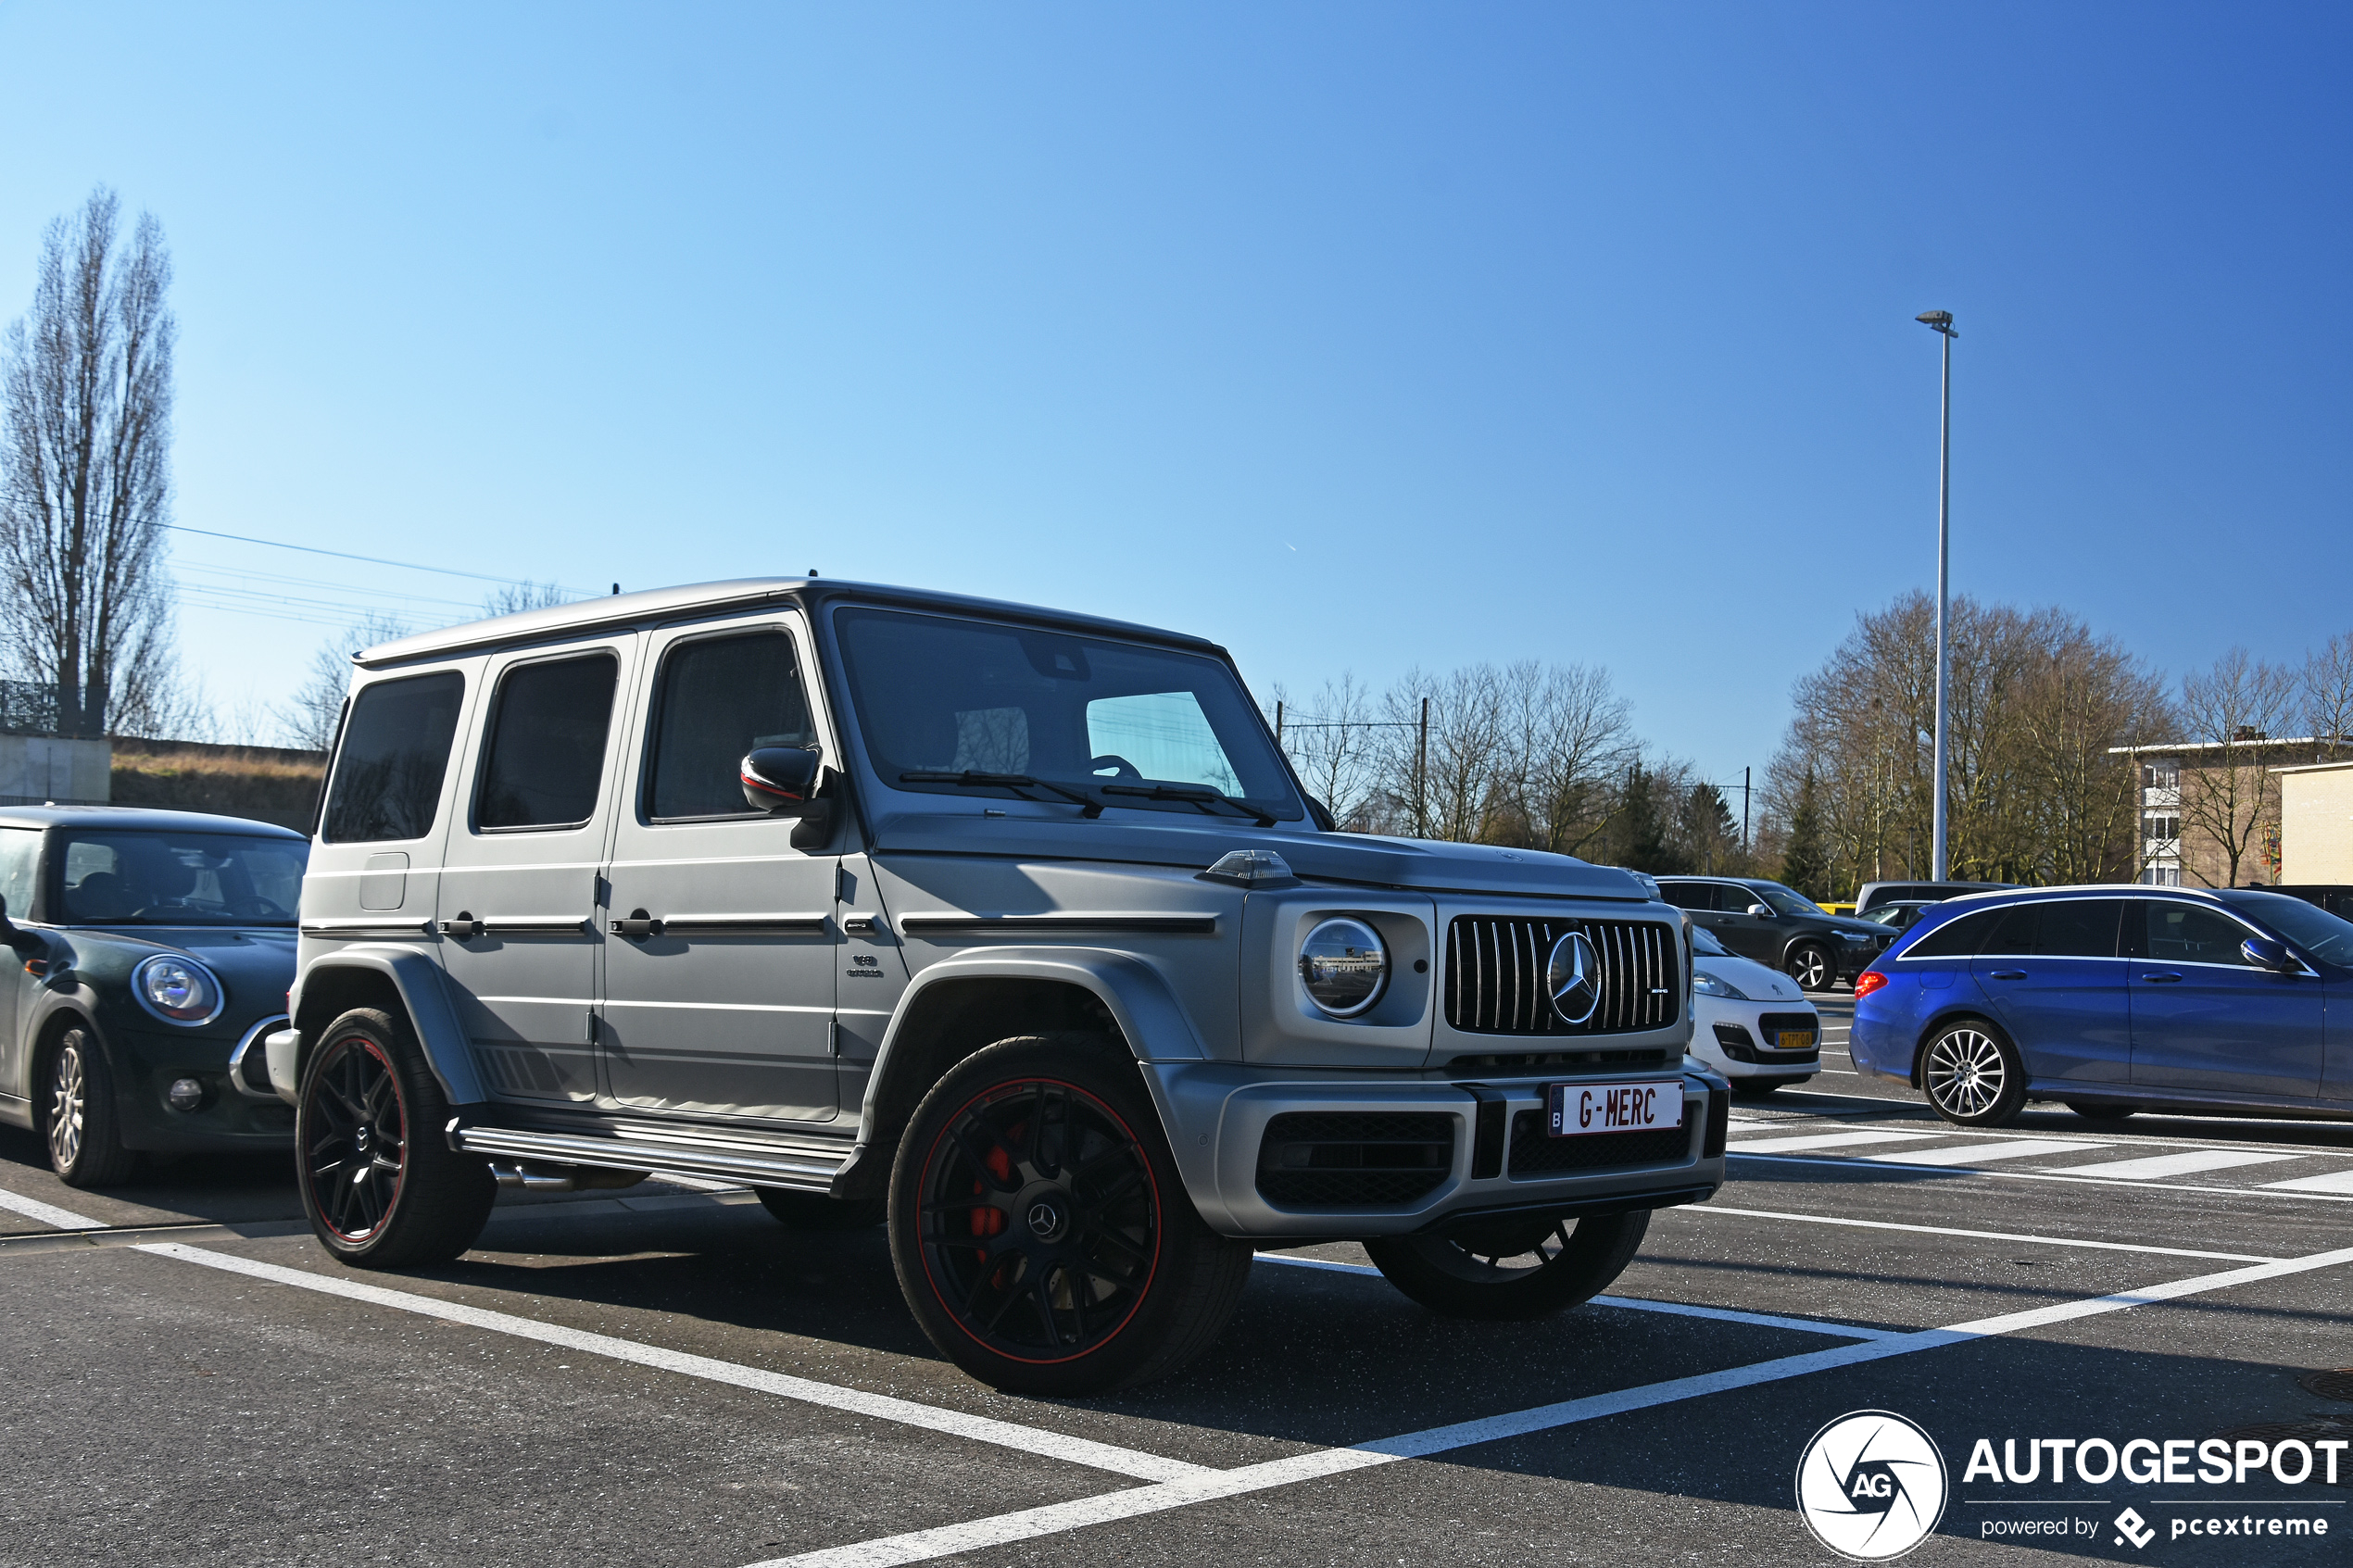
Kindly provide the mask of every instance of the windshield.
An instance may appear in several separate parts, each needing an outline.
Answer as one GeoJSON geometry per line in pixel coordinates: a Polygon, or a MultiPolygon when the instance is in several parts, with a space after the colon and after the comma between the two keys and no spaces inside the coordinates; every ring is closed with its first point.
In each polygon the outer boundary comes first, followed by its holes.
{"type": "Polygon", "coordinates": [[[309,846],[308,840],[220,834],[65,829],[52,839],[54,922],[68,924],[158,924],[292,925],[295,920],[309,846]]]}
{"type": "Polygon", "coordinates": [[[1094,802],[1089,808],[1154,809],[1241,820],[1218,796],[1244,803],[1253,815],[1296,821],[1306,814],[1262,721],[1231,671],[1217,659],[1174,650],[995,623],[881,610],[844,609],[837,620],[851,696],[871,762],[886,784],[902,789],[1094,802]]]}
{"type": "Polygon", "coordinates": [[[1744,884],[1770,907],[1782,915],[1820,915],[1828,913],[1800,894],[1778,884],[1759,882],[1744,884]]]}
{"type": "Polygon", "coordinates": [[[1733,956],[1710,931],[1704,927],[1694,925],[1691,931],[1692,950],[1695,957],[1719,957],[1728,958],[1733,956]]]}
{"type": "Polygon", "coordinates": [[[2230,891],[2218,895],[2226,902],[2261,920],[2314,959],[2338,967],[2353,967],[2353,922],[2304,901],[2288,896],[2261,892],[2230,891]]]}

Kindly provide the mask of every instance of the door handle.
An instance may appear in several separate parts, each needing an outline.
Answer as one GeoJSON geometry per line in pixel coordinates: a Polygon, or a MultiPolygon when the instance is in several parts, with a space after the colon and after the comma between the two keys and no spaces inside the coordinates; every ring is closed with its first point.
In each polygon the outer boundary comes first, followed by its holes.
{"type": "Polygon", "coordinates": [[[445,935],[462,940],[470,939],[482,935],[484,923],[476,919],[468,911],[460,910],[455,918],[439,922],[439,930],[445,935]]]}
{"type": "Polygon", "coordinates": [[[650,916],[648,910],[641,908],[633,910],[629,917],[610,921],[611,933],[634,940],[664,935],[664,921],[650,916]]]}
{"type": "Polygon", "coordinates": [[[1991,971],[1988,978],[2001,980],[2019,980],[2027,978],[2027,972],[2015,970],[1991,971]]]}
{"type": "Polygon", "coordinates": [[[2154,984],[2179,983],[2183,977],[2179,972],[2163,972],[2145,973],[2141,977],[2145,982],[2154,984]]]}

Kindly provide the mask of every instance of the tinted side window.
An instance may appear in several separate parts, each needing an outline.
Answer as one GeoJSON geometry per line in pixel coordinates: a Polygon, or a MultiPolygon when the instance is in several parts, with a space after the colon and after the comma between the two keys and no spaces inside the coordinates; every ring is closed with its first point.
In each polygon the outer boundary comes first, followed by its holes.
{"type": "Polygon", "coordinates": [[[32,918],[35,890],[38,884],[37,873],[43,834],[37,830],[0,831],[0,898],[5,898],[6,914],[19,920],[32,918]]]}
{"type": "Polygon", "coordinates": [[[1688,910],[1707,910],[1713,908],[1710,886],[1704,884],[1682,884],[1665,882],[1661,885],[1663,897],[1670,904],[1688,910]]]}
{"type": "Polygon", "coordinates": [[[646,796],[646,813],[655,821],[750,815],[743,797],[737,764],[747,752],[761,746],[807,746],[816,740],[789,636],[775,631],[683,644],[664,660],[657,696],[656,733],[646,796]]]}
{"type": "Polygon", "coordinates": [[[2119,899],[2070,899],[2041,905],[2043,918],[2034,952],[2042,956],[2108,958],[2116,957],[2119,920],[2126,901],[2119,899]]]}
{"type": "Polygon", "coordinates": [[[1939,926],[1910,946],[1899,956],[1908,958],[1956,958],[1974,955],[1998,921],[2012,911],[2007,908],[1971,912],[1939,926]]]}
{"type": "Polygon", "coordinates": [[[617,675],[617,662],[610,653],[591,656],[518,667],[509,671],[499,684],[479,791],[477,827],[487,830],[581,825],[595,813],[617,675]]]}
{"type": "Polygon", "coordinates": [[[458,720],[464,678],[455,671],[375,683],[360,690],[346,721],[322,826],[323,837],[330,842],[398,841],[422,837],[431,831],[458,720]]]}
{"type": "Polygon", "coordinates": [[[2253,933],[2234,921],[2210,909],[2189,904],[2151,900],[2141,902],[2145,922],[2145,956],[2153,962],[2246,966],[2239,949],[2241,943],[2253,933]]]}

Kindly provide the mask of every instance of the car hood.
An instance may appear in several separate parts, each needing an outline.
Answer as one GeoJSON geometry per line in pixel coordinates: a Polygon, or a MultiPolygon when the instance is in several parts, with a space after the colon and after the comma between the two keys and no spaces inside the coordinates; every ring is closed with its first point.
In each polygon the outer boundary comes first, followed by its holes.
{"type": "Polygon", "coordinates": [[[77,949],[76,968],[88,967],[90,947],[104,944],[130,966],[157,952],[195,959],[220,978],[227,994],[220,1022],[247,1022],[283,1010],[285,995],[293,982],[296,966],[296,933],[292,928],[175,927],[132,931],[120,928],[64,928],[52,932],[77,949]]]}
{"type": "Polygon", "coordinates": [[[1744,958],[1693,954],[1693,971],[1713,973],[1736,987],[1752,1000],[1804,1002],[1804,991],[1793,978],[1771,967],[1744,958]]]}
{"type": "Polygon", "coordinates": [[[1165,825],[1104,819],[989,818],[963,813],[899,813],[874,823],[877,852],[1006,856],[1020,859],[1081,859],[1204,869],[1233,849],[1264,849],[1277,852],[1302,879],[1425,891],[1595,897],[1648,902],[1648,893],[1629,872],[1533,849],[1303,830],[1257,829],[1242,820],[1177,819],[1165,825]]]}

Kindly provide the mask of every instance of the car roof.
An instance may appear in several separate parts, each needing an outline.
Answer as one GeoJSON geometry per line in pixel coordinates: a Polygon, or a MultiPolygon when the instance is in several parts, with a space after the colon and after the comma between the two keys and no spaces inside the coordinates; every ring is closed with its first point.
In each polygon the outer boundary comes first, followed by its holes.
{"type": "Polygon", "coordinates": [[[1225,658],[1225,648],[1200,637],[1114,620],[963,595],[815,577],[745,578],[689,584],[592,598],[484,620],[402,638],[354,652],[353,662],[368,670],[487,648],[522,646],[610,629],[673,621],[703,614],[790,604],[813,612],[822,606],[848,602],[898,608],[1014,619],[1090,634],[1153,642],[1225,658]]]}
{"type": "Polygon", "coordinates": [[[0,806],[0,826],[91,828],[117,831],[165,831],[229,833],[307,841],[307,834],[273,823],[218,814],[148,808],[103,806],[0,806]]]}

